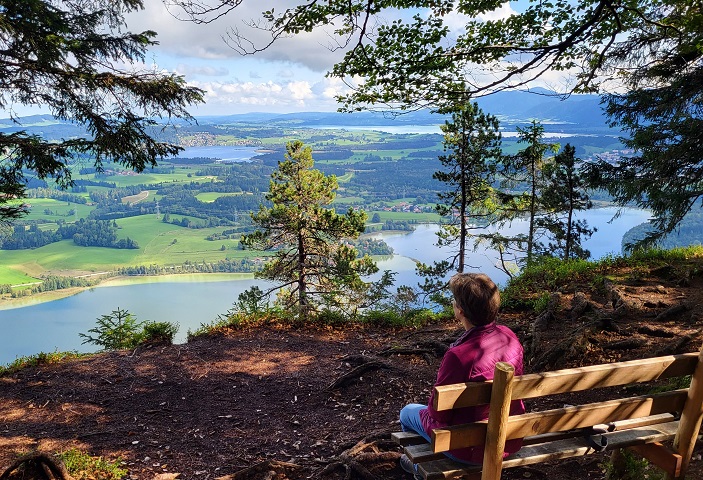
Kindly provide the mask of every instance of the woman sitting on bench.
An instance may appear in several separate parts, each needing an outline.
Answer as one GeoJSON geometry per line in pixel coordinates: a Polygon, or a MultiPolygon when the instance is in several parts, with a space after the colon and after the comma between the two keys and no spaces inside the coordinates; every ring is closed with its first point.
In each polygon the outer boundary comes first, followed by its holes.
{"type": "MultiPolygon", "coordinates": [[[[496,324],[500,303],[499,289],[486,274],[460,273],[450,279],[449,286],[454,298],[453,305],[455,318],[461,322],[466,331],[453,343],[443,357],[437,376],[435,386],[475,381],[492,380],[496,362],[507,362],[515,368],[515,375],[523,374],[523,348],[516,336],[508,327],[496,324]]],[[[400,421],[403,431],[415,431],[430,442],[433,429],[488,419],[488,405],[478,406],[439,412],[433,409],[434,388],[426,405],[408,404],[400,411],[400,421]]],[[[483,455],[483,447],[456,449],[446,453],[449,458],[466,463],[481,464],[483,455]]],[[[507,440],[505,448],[506,455],[520,449],[522,440],[507,440]]],[[[401,458],[401,465],[405,471],[415,474],[417,469],[404,454],[401,458]]],[[[514,401],[511,405],[510,415],[524,414],[523,401],[514,401]]]]}

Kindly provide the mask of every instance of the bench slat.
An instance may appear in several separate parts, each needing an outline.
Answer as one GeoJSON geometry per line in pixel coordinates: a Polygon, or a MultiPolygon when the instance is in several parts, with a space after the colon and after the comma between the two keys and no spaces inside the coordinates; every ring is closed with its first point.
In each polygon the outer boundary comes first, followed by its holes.
{"type": "Polygon", "coordinates": [[[415,445],[425,443],[427,443],[426,439],[420,435],[414,432],[393,432],[391,435],[391,439],[400,445],[404,447],[410,445],[415,445]]]}
{"type": "MultiPolygon", "coordinates": [[[[512,399],[525,399],[558,394],[657,380],[692,374],[698,361],[698,353],[683,354],[598,365],[533,374],[521,375],[513,380],[512,399]]],[[[492,382],[473,382],[435,387],[434,408],[438,411],[490,403],[492,382]]]]}
{"type": "MultiPolygon", "coordinates": [[[[526,446],[519,451],[505,459],[503,463],[503,468],[510,468],[594,453],[593,448],[589,446],[585,438],[580,437],[560,440],[526,446]]],[[[610,432],[602,435],[608,439],[608,450],[672,440],[676,434],[679,422],[675,421],[654,425],[642,426],[627,430],[610,432]]],[[[480,465],[472,466],[459,463],[446,458],[444,459],[420,463],[418,470],[427,480],[432,480],[457,477],[463,475],[474,475],[482,469],[480,465]]]]}
{"type": "MultiPolygon", "coordinates": [[[[643,417],[681,411],[686,401],[687,389],[682,389],[666,393],[622,399],[524,414],[509,417],[507,424],[507,439],[522,438],[552,432],[571,430],[631,418],[643,417]]],[[[432,434],[435,453],[462,447],[484,445],[487,427],[486,420],[470,424],[453,426],[434,430],[432,434]]]]}
{"type": "MultiPolygon", "coordinates": [[[[443,453],[434,453],[431,444],[426,441],[422,436],[413,432],[395,432],[391,434],[391,439],[405,448],[405,452],[414,463],[420,463],[435,459],[439,459],[446,458],[443,453]]],[[[653,416],[612,422],[616,430],[620,431],[633,428],[664,423],[672,422],[676,420],[672,414],[667,413],[653,416]]],[[[523,448],[531,445],[571,438],[584,435],[584,430],[571,430],[571,431],[548,433],[523,438],[523,448]]]]}

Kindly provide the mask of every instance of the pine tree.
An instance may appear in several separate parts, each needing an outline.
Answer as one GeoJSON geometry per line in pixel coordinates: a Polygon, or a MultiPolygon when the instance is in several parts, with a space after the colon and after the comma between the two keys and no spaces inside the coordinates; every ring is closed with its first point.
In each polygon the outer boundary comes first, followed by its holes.
{"type": "Polygon", "coordinates": [[[517,127],[519,142],[527,145],[516,154],[506,157],[501,171],[503,191],[499,194],[501,206],[497,211],[496,225],[504,226],[517,218],[526,216],[528,223],[528,234],[519,234],[509,237],[500,234],[490,235],[493,246],[502,252],[509,251],[517,252],[516,261],[529,266],[534,262],[543,230],[539,228],[538,218],[545,209],[542,200],[542,191],[545,185],[542,171],[547,150],[556,151],[559,145],[543,143],[544,127],[534,120],[528,128],[517,127]]]}
{"type": "Polygon", "coordinates": [[[260,229],[242,237],[242,245],[262,250],[275,250],[274,256],[256,276],[272,281],[277,285],[266,293],[278,290],[280,302],[287,308],[298,307],[302,317],[322,305],[337,307],[342,306],[349,297],[355,293],[364,291],[367,286],[360,277],[377,272],[376,264],[367,256],[358,260],[356,249],[346,243],[345,239],[356,239],[364,230],[366,214],[351,208],[342,216],[329,206],[334,200],[338,186],[336,176],[327,176],[315,169],[311,149],[299,141],[287,143],[286,160],[278,163],[278,169],[272,175],[269,191],[265,198],[271,203],[271,207],[261,206],[259,211],[251,216],[253,223],[260,229]]]}
{"type": "Polygon", "coordinates": [[[33,105],[45,107],[57,118],[84,126],[88,136],[52,141],[20,129],[11,133],[0,133],[0,150],[4,155],[0,168],[0,222],[26,214],[27,206],[10,201],[25,196],[26,175],[34,175],[40,179],[53,179],[63,188],[71,184],[71,161],[89,157],[99,171],[104,163],[116,162],[138,171],[156,164],[158,159],[178,153],[180,147],[156,140],[155,133],[166,125],[157,123],[158,118],[190,118],[185,106],[202,101],[202,90],[186,85],[183,77],[154,70],[137,70],[129,67],[144,60],[148,48],[155,44],[155,32],[132,33],[123,31],[125,13],[143,8],[143,0],[90,0],[78,2],[59,2],[48,0],[0,0],[0,108],[16,119],[13,109],[17,105],[33,105]]]}
{"type": "Polygon", "coordinates": [[[438,157],[444,169],[434,173],[433,177],[446,185],[448,190],[438,193],[439,202],[436,206],[436,211],[444,218],[438,233],[438,246],[449,247],[455,252],[451,258],[429,265],[418,263],[418,273],[425,279],[421,289],[430,294],[444,290],[446,275],[452,271],[464,272],[467,265],[467,257],[473,224],[484,225],[492,210],[493,182],[497,163],[501,157],[499,123],[495,117],[485,113],[473,102],[457,108],[452,114],[452,118],[441,127],[444,134],[444,147],[448,154],[438,157]]]}
{"type": "Polygon", "coordinates": [[[543,168],[544,186],[541,193],[541,202],[546,213],[537,220],[538,228],[544,228],[549,232],[552,240],[540,253],[552,256],[559,256],[565,260],[577,258],[586,259],[590,257],[590,252],[582,247],[582,241],[589,238],[597,229],[589,228],[585,219],[578,220],[574,218],[575,212],[590,209],[593,205],[586,190],[586,181],[577,168],[578,160],[575,156],[575,148],[568,143],[564,148],[548,162],[543,168]]]}

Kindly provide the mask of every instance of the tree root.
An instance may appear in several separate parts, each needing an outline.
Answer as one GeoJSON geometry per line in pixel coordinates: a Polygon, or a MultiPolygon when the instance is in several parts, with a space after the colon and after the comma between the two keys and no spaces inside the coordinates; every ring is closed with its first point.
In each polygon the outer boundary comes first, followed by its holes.
{"type": "Polygon", "coordinates": [[[381,448],[393,448],[398,446],[391,441],[389,432],[383,432],[380,434],[373,434],[364,438],[348,449],[343,452],[335,459],[313,476],[316,478],[322,478],[337,470],[344,470],[344,480],[350,480],[353,478],[359,478],[365,480],[378,480],[379,477],[372,473],[366,465],[371,465],[371,468],[383,464],[387,464],[391,469],[395,466],[401,454],[396,451],[382,451],[381,448]]]}
{"type": "Polygon", "coordinates": [[[256,464],[238,471],[233,474],[220,477],[218,477],[214,480],[242,480],[254,478],[256,475],[261,475],[260,480],[272,480],[278,476],[284,475],[284,479],[287,470],[295,470],[303,468],[299,465],[291,463],[272,460],[267,460],[256,464]]]}
{"type": "Polygon", "coordinates": [[[74,480],[74,477],[71,476],[65,466],[60,460],[45,453],[39,452],[22,456],[7,468],[0,476],[0,480],[5,480],[10,479],[13,472],[23,466],[27,470],[32,472],[31,476],[24,475],[20,478],[32,478],[35,480],[74,480]]]}
{"type": "Polygon", "coordinates": [[[391,369],[392,367],[384,362],[377,360],[371,360],[354,368],[350,371],[340,376],[327,387],[327,390],[334,390],[342,387],[361,377],[362,374],[368,371],[380,369],[391,369]]]}

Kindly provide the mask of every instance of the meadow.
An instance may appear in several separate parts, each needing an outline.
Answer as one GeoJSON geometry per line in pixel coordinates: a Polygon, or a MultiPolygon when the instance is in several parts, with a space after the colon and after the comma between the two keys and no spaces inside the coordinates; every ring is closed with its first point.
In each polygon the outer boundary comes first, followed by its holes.
{"type": "MultiPolygon", "coordinates": [[[[170,222],[186,220],[200,225],[213,214],[185,213],[170,213],[169,224],[163,221],[167,211],[152,213],[116,218],[118,239],[131,239],[137,242],[139,248],[129,249],[78,246],[71,240],[65,240],[29,250],[0,250],[0,284],[17,285],[39,281],[46,274],[74,275],[110,271],[123,267],[156,265],[167,266],[191,262],[198,263],[258,256],[262,253],[239,249],[239,234],[224,239],[207,240],[208,236],[220,234],[238,225],[230,223],[206,228],[191,228],[170,222]]],[[[334,206],[340,211],[351,205],[367,210],[369,224],[377,228],[388,220],[398,222],[429,223],[439,221],[439,216],[433,212],[387,211],[383,207],[397,209],[402,202],[426,208],[432,206],[433,194],[425,192],[422,203],[412,186],[403,186],[399,195],[383,183],[391,173],[378,171],[378,185],[353,186],[359,171],[376,171],[380,165],[374,160],[359,167],[367,157],[412,165],[422,151],[435,152],[442,151],[442,135],[391,134],[372,130],[316,129],[289,125],[282,129],[280,136],[256,137],[256,129],[241,127],[238,135],[228,132],[214,138],[215,145],[232,145],[254,139],[264,148],[281,152],[286,141],[299,138],[313,146],[313,151],[325,152],[340,148],[351,150],[352,156],[344,160],[320,160],[317,165],[336,169],[340,190],[334,206]],[[381,218],[379,223],[370,224],[375,213],[381,218]]],[[[117,188],[138,187],[138,191],[123,195],[121,202],[137,208],[151,208],[165,197],[159,189],[169,185],[186,185],[201,204],[212,205],[219,197],[243,195],[240,191],[215,191],[205,187],[213,181],[223,182],[218,176],[198,173],[203,167],[225,172],[228,167],[222,164],[190,165],[165,161],[159,168],[136,174],[114,166],[116,174],[98,177],[93,174],[75,174],[74,178],[115,183],[117,188]],[[197,185],[203,185],[202,192],[197,185]]],[[[44,198],[30,198],[31,211],[24,220],[37,223],[41,230],[55,230],[61,222],[70,223],[89,216],[97,207],[90,199],[90,193],[108,190],[105,186],[89,185],[86,191],[75,194],[89,200],[87,204],[44,198]]],[[[602,139],[592,145],[581,139],[584,151],[597,153],[613,146],[602,139]]],[[[504,140],[505,153],[514,153],[520,146],[513,138],[504,140]]],[[[248,218],[247,211],[241,211],[236,223],[248,218]]],[[[399,170],[417,174],[412,167],[399,170]]]]}

